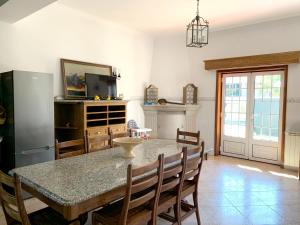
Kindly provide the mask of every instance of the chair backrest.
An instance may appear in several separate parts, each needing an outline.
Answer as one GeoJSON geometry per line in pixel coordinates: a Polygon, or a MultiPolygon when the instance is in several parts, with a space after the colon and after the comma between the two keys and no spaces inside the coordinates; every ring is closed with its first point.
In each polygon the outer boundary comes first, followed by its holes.
{"type": "Polygon", "coordinates": [[[197,191],[199,178],[201,172],[203,160],[204,152],[204,143],[202,140],[200,147],[189,149],[185,148],[183,152],[184,158],[184,170],[183,168],[184,174],[184,180],[188,180],[193,182],[196,186],[196,189],[197,191]]]}
{"type": "Polygon", "coordinates": [[[129,210],[133,210],[138,207],[143,205],[148,204],[148,208],[151,209],[151,218],[152,224],[156,224],[157,210],[160,192],[162,184],[163,172],[163,161],[164,156],[160,155],[156,161],[147,165],[137,168],[132,169],[132,165],[129,165],[127,171],[127,182],[126,193],[119,223],[119,225],[127,225],[127,218],[129,210]]]}
{"type": "Polygon", "coordinates": [[[111,139],[112,147],[116,147],[120,145],[115,144],[113,141],[113,139],[123,137],[128,137],[130,136],[129,132],[114,133],[110,130],[109,132],[110,134],[111,139]]]}
{"type": "Polygon", "coordinates": [[[179,187],[181,182],[184,163],[183,151],[179,153],[175,154],[164,158],[164,165],[163,178],[163,182],[161,190],[161,193],[171,190],[175,188],[179,193],[179,187]]]}
{"type": "Polygon", "coordinates": [[[199,131],[196,133],[184,131],[180,131],[178,127],[177,131],[177,135],[176,139],[177,143],[180,143],[194,145],[199,146],[200,142],[200,131],[199,131]]]}
{"type": "Polygon", "coordinates": [[[22,196],[21,183],[19,178],[15,173],[14,177],[11,177],[0,171],[0,197],[1,205],[3,209],[7,224],[9,225],[18,222],[22,224],[23,225],[30,225],[23,199],[22,200],[22,196]],[[7,191],[8,189],[12,191],[14,193],[12,194],[7,191]]]}
{"type": "Polygon", "coordinates": [[[88,153],[96,151],[103,150],[107,149],[112,148],[112,140],[111,135],[105,134],[90,136],[89,135],[87,130],[86,132],[86,139],[87,151],[88,153]]]}
{"type": "Polygon", "coordinates": [[[56,140],[55,157],[56,159],[60,159],[75,156],[80,155],[86,153],[85,148],[85,140],[83,139],[72,140],[63,142],[58,142],[57,138],[56,140]]]}

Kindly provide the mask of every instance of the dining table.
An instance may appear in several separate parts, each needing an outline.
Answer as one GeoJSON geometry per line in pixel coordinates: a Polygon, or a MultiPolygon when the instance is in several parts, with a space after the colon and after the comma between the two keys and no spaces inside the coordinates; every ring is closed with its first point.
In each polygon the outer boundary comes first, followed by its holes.
{"type": "Polygon", "coordinates": [[[127,176],[127,168],[130,163],[135,167],[143,166],[156,160],[161,153],[167,156],[180,152],[184,146],[191,148],[195,146],[176,143],[175,140],[152,139],[145,141],[134,148],[135,158],[124,158],[122,148],[118,147],[85,154],[78,156],[17,168],[12,170],[11,174],[16,173],[20,178],[23,190],[29,193],[34,197],[40,200],[61,214],[66,220],[71,221],[72,225],[80,225],[80,218],[89,212],[121,198],[125,196],[127,176]]]}

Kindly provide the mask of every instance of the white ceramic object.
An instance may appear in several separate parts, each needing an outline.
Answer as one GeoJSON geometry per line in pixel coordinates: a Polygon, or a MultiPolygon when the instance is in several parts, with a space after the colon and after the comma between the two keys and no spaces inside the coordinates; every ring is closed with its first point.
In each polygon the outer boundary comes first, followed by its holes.
{"type": "Polygon", "coordinates": [[[123,148],[124,152],[124,157],[127,158],[131,158],[135,157],[135,154],[133,152],[133,148],[137,145],[143,142],[143,139],[139,138],[131,137],[120,137],[122,138],[117,138],[113,139],[113,142],[118,145],[119,145],[123,148]]]}

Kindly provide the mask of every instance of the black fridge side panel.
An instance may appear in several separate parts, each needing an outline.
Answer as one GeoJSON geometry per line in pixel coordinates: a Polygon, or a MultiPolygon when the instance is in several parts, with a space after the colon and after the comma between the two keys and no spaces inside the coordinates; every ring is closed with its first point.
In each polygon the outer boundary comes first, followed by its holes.
{"type": "Polygon", "coordinates": [[[8,172],[11,169],[15,167],[15,143],[14,139],[15,134],[14,129],[14,100],[13,77],[13,73],[12,71],[10,72],[2,73],[1,76],[1,101],[3,106],[6,110],[6,121],[4,125],[2,128],[3,142],[2,140],[1,153],[2,157],[1,168],[4,172],[8,172]]]}

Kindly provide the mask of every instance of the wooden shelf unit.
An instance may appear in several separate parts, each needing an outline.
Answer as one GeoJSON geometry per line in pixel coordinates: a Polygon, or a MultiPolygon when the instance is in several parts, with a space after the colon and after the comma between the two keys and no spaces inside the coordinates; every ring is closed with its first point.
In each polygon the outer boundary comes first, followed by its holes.
{"type": "Polygon", "coordinates": [[[122,133],[127,131],[126,119],[127,109],[127,101],[100,101],[68,100],[59,100],[55,102],[55,138],[59,140],[59,142],[64,141],[75,139],[83,138],[86,130],[90,136],[97,135],[104,135],[108,134],[109,129],[114,133],[122,133]]]}

